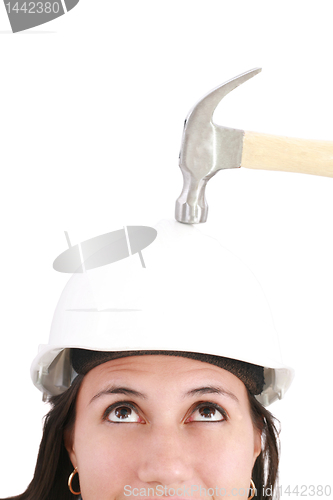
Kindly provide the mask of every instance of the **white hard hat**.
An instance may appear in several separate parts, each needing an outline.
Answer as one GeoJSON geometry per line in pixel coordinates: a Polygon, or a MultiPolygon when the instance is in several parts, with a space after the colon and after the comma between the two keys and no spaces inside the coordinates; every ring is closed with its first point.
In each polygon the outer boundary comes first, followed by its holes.
{"type": "MultiPolygon", "coordinates": [[[[54,315],[48,344],[40,346],[39,352],[31,367],[31,375],[34,383],[45,395],[55,395],[65,391],[70,385],[75,373],[70,362],[70,347],[98,351],[175,351],[206,354],[228,358],[264,367],[265,381],[263,391],[255,397],[266,406],[282,396],[289,387],[293,377],[293,370],[282,363],[278,339],[273,323],[270,310],[260,285],[250,270],[215,239],[203,234],[197,227],[168,220],[162,220],[152,228],[137,227],[137,233],[153,234],[150,244],[139,246],[127,236],[129,256],[124,259],[119,247],[114,258],[109,256],[117,242],[106,239],[104,247],[92,244],[81,247],[80,254],[82,264],[70,278],[61,296],[54,315]]],[[[71,268],[75,260],[62,258],[60,266],[71,268]]]]}

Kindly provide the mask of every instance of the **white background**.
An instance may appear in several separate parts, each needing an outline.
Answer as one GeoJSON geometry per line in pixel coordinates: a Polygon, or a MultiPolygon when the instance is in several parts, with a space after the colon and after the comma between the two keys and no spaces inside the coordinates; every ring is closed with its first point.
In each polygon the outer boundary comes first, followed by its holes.
{"type": "MultiPolygon", "coordinates": [[[[68,247],[63,231],[68,230],[72,244],[127,225],[151,225],[163,218],[173,218],[175,200],[181,192],[182,177],[177,164],[183,123],[188,111],[202,95],[222,82],[256,66],[262,66],[263,72],[231,93],[218,108],[214,118],[220,124],[248,130],[313,139],[333,140],[333,100],[332,27],[333,9],[331,2],[220,0],[138,1],[82,0],[71,12],[49,23],[26,32],[12,34],[3,3],[0,7],[1,88],[0,103],[1,305],[1,416],[0,497],[21,493],[32,478],[41,432],[41,422],[46,408],[29,378],[30,365],[40,343],[46,343],[54,309],[68,277],[51,269],[54,258],[68,247]]],[[[283,400],[273,404],[270,409],[282,422],[281,485],[332,485],[332,390],[331,377],[333,273],[332,253],[333,179],[307,175],[239,169],[219,173],[208,183],[207,196],[210,210],[208,222],[202,229],[215,235],[253,270],[266,292],[280,337],[285,362],[296,369],[296,379],[283,400]]]]}

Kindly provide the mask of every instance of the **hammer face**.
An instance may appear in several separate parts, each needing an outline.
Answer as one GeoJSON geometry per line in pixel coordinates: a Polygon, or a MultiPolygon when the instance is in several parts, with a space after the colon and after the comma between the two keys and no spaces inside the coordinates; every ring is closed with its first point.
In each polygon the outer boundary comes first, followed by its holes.
{"type": "Polygon", "coordinates": [[[182,171],[184,179],[183,191],[176,202],[176,221],[187,223],[201,223],[206,222],[208,210],[208,206],[205,197],[205,188],[209,179],[215,175],[218,170],[230,168],[236,168],[240,167],[242,154],[243,138],[244,132],[240,130],[217,126],[211,122],[200,128],[196,126],[196,122],[195,117],[189,116],[186,122],[183,134],[179,165],[182,171]]]}

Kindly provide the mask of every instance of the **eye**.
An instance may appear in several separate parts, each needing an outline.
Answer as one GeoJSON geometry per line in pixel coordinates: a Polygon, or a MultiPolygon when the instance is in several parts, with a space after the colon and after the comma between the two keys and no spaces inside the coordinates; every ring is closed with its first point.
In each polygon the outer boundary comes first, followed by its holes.
{"type": "Polygon", "coordinates": [[[205,403],[196,407],[189,417],[186,422],[199,422],[201,421],[218,422],[227,420],[227,415],[224,409],[213,403],[205,403]]]}
{"type": "Polygon", "coordinates": [[[105,411],[104,415],[104,419],[116,423],[144,423],[143,419],[141,418],[136,409],[132,405],[128,404],[121,404],[117,403],[112,405],[105,411]]]}

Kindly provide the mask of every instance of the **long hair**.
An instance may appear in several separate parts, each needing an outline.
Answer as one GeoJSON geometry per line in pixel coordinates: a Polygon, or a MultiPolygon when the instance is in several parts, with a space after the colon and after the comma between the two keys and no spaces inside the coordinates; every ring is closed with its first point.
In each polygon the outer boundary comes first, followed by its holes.
{"type": "MultiPolygon", "coordinates": [[[[50,400],[52,407],[45,418],[42,438],[33,479],[25,492],[17,496],[8,498],[5,500],[78,500],[76,496],[69,491],[67,483],[69,476],[73,470],[64,442],[64,431],[72,431],[75,421],[75,409],[78,392],[84,376],[78,375],[69,389],[59,396],[53,396],[50,400]]],[[[255,500],[270,500],[276,496],[279,458],[279,448],[278,433],[274,418],[271,413],[260,404],[252,394],[248,393],[252,420],[255,427],[262,433],[262,450],[255,463],[252,473],[252,478],[256,487],[255,500]]]]}
{"type": "Polygon", "coordinates": [[[280,449],[279,442],[279,431],[277,425],[279,423],[275,417],[264,407],[259,402],[252,394],[248,393],[249,400],[250,404],[251,416],[254,425],[261,433],[261,452],[257,458],[252,471],[252,479],[256,487],[255,500],[278,499],[278,473],[280,449]]]}
{"type": "Polygon", "coordinates": [[[34,476],[26,491],[20,495],[6,499],[7,500],[72,500],[77,497],[70,492],[67,485],[68,478],[73,470],[64,442],[64,434],[65,430],[71,430],[75,421],[75,410],[77,395],[84,376],[79,374],[73,382],[70,388],[60,395],[51,397],[50,401],[52,408],[45,417],[42,439],[40,445],[35,469],[34,476]]]}

